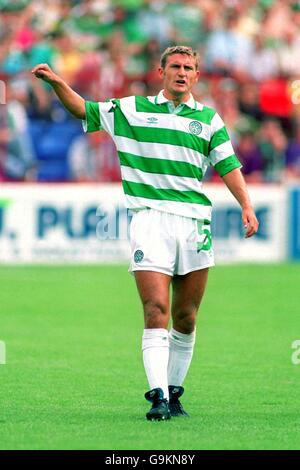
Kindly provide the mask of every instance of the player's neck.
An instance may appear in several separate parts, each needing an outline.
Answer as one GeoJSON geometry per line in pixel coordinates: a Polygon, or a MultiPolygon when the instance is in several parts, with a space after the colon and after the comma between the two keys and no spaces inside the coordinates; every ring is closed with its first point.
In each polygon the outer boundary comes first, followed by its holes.
{"type": "Polygon", "coordinates": [[[166,98],[171,101],[173,102],[175,107],[179,106],[180,104],[189,101],[190,97],[190,93],[186,94],[179,95],[175,95],[171,93],[166,90],[164,90],[163,93],[165,97],[166,98]]]}

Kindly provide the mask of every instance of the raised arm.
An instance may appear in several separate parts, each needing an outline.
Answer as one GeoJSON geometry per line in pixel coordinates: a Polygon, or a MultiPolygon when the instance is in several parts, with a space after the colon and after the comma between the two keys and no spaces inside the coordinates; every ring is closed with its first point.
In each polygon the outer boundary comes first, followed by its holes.
{"type": "Polygon", "coordinates": [[[222,177],[225,183],[233,195],[239,203],[242,209],[242,219],[244,227],[246,231],[245,236],[247,238],[252,236],[257,232],[259,223],[256,217],[247,191],[246,184],[240,169],[236,168],[228,173],[222,177]]]}
{"type": "Polygon", "coordinates": [[[32,72],[36,77],[41,79],[45,81],[51,85],[54,91],[61,102],[68,111],[74,116],[79,119],[85,119],[86,115],[85,108],[85,100],[78,94],[60,77],[52,71],[48,64],[39,64],[33,68],[32,72]]]}

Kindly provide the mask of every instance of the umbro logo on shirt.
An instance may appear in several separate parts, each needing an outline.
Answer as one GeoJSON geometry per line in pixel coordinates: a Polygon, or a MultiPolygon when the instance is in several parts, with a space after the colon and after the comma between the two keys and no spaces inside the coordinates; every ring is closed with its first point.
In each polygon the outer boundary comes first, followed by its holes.
{"type": "Polygon", "coordinates": [[[148,117],[147,119],[147,123],[150,124],[157,124],[158,122],[158,118],[154,117],[148,117]]]}

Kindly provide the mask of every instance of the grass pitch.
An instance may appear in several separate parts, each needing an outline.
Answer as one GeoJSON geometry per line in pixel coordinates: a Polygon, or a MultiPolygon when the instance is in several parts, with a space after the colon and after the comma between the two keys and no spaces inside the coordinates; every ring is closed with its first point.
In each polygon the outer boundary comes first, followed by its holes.
{"type": "Polygon", "coordinates": [[[126,266],[72,267],[0,267],[0,339],[6,343],[7,364],[0,366],[0,449],[149,449],[153,450],[220,449],[300,449],[299,407],[300,365],[292,365],[292,342],[300,337],[299,280],[300,266],[291,264],[281,265],[219,266],[211,270],[207,291],[198,317],[197,340],[193,361],[186,382],[183,403],[190,414],[190,419],[173,419],[168,422],[146,422],[145,415],[150,406],[142,396],[148,388],[142,364],[141,339],[143,324],[141,309],[133,278],[128,274],[126,266]]]}

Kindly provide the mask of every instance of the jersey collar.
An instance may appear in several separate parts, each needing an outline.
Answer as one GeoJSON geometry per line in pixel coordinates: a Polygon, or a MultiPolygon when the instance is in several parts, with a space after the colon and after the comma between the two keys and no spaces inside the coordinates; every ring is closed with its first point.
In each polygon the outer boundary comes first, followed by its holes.
{"type": "MultiPolygon", "coordinates": [[[[155,104],[161,104],[171,102],[173,101],[169,100],[165,97],[163,91],[165,90],[161,90],[157,96],[155,98],[155,104]]],[[[183,103],[185,105],[191,108],[192,109],[197,109],[197,104],[192,94],[190,94],[189,100],[183,103]]]]}

